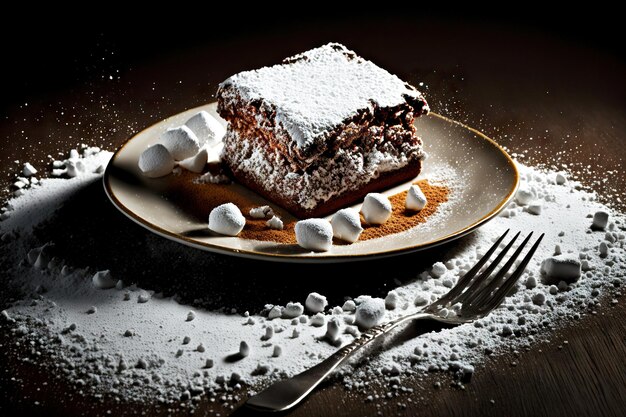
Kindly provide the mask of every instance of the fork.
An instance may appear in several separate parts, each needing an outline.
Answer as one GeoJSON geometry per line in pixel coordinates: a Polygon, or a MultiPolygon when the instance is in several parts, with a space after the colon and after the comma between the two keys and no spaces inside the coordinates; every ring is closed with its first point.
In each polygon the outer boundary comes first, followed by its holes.
{"type": "Polygon", "coordinates": [[[393,329],[404,323],[425,319],[429,319],[450,325],[458,325],[474,321],[487,315],[499,306],[521,276],[544,236],[540,236],[514,271],[507,278],[506,274],[513,265],[533,235],[532,231],[518,247],[511,257],[496,274],[492,273],[512,247],[519,236],[519,231],[489,265],[481,272],[482,268],[500,245],[510,229],[499,238],[481,258],[457,283],[450,291],[439,299],[415,313],[403,316],[389,322],[375,326],[364,332],[357,338],[320,363],[291,378],[275,383],[260,393],[248,399],[244,405],[258,411],[276,412],[288,410],[298,404],[334,370],[356,352],[387,334],[393,329]],[[461,302],[461,308],[456,315],[441,314],[444,308],[452,306],[461,302]]]}

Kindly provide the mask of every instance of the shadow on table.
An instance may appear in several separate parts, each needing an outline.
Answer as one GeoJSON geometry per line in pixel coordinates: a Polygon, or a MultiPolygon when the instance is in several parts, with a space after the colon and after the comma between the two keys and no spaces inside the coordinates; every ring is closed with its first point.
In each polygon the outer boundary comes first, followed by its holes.
{"type": "MultiPolygon", "coordinates": [[[[363,294],[384,297],[388,291],[407,281],[415,279],[419,273],[437,261],[452,256],[458,245],[454,242],[425,251],[368,261],[330,264],[296,264],[261,261],[211,253],[182,245],[155,235],[132,222],[116,210],[106,197],[100,181],[95,181],[81,189],[63,204],[52,221],[38,227],[35,235],[43,242],[54,241],[53,253],[75,267],[89,267],[97,270],[110,269],[115,279],[123,279],[126,284],[136,283],[139,287],[161,293],[165,296],[177,295],[182,302],[209,309],[224,308],[230,310],[258,312],[268,303],[284,304],[290,301],[304,302],[309,292],[316,291],[327,296],[330,305],[342,305],[345,296],[354,297],[363,294]]],[[[471,235],[463,238],[470,241],[474,239],[471,235]]]]}

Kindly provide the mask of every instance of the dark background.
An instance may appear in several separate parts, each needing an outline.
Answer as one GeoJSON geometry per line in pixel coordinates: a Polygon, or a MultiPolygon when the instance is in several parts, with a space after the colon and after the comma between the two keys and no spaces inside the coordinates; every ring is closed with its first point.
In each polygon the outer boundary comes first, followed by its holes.
{"type": "MultiPolygon", "coordinates": [[[[126,7],[107,3],[89,4],[89,10],[63,10],[26,4],[19,11],[3,14],[0,30],[2,48],[0,106],[0,198],[4,201],[14,190],[11,185],[23,162],[30,161],[45,176],[53,159],[62,159],[80,142],[114,150],[140,130],[164,118],[212,100],[217,83],[236,72],[279,62],[282,58],[331,41],[341,42],[365,57],[423,89],[433,110],[486,132],[524,162],[559,167],[566,163],[571,176],[597,191],[601,200],[621,209],[626,208],[624,165],[626,158],[626,85],[621,14],[595,3],[550,10],[546,4],[524,2],[483,9],[452,4],[378,3],[373,11],[339,9],[317,2],[297,5],[302,11],[285,16],[282,9],[268,2],[252,8],[233,2],[220,9],[172,3],[161,9],[154,5],[145,13],[130,13],[126,7]]],[[[551,341],[534,344],[522,353],[505,354],[486,362],[465,389],[433,389],[437,374],[413,382],[412,404],[402,412],[393,401],[381,404],[385,415],[485,416],[572,415],[623,416],[626,405],[626,301],[617,287],[592,315],[591,306],[581,320],[550,333],[551,341]],[[609,302],[613,296],[620,301],[615,305],[609,302]]],[[[112,404],[96,404],[62,381],[48,381],[56,375],[20,363],[14,349],[2,349],[0,373],[0,406],[18,410],[21,415],[102,415],[112,404]]],[[[347,394],[341,386],[330,384],[316,393],[292,415],[373,415],[376,405],[347,394]]],[[[149,233],[131,224],[109,204],[100,187],[94,187],[92,196],[95,217],[120,235],[120,246],[109,250],[127,257],[126,245],[149,233]]],[[[229,274],[228,261],[239,275],[238,260],[222,259],[220,270],[231,284],[217,289],[228,295],[233,287],[248,287],[251,295],[237,298],[245,303],[268,299],[257,290],[265,287],[279,303],[292,299],[285,287],[247,284],[229,274]]],[[[389,270],[409,276],[415,268],[399,268],[393,259],[362,265],[382,287],[392,279],[389,270]]],[[[155,405],[118,404],[114,414],[166,414],[155,405]]],[[[276,275],[274,266],[254,263],[259,282],[268,282],[276,275]]],[[[294,291],[304,294],[321,290],[316,280],[303,280],[294,291]]],[[[82,247],[84,266],[93,265],[102,253],[82,247]]],[[[165,278],[177,267],[158,264],[165,278]]],[[[203,404],[198,415],[214,406],[203,404]]],[[[437,254],[423,252],[420,258],[437,254]]],[[[341,289],[334,296],[346,295],[341,289]]]]}
{"type": "MultiPolygon", "coordinates": [[[[542,3],[518,2],[497,7],[480,7],[447,3],[439,6],[418,2],[378,3],[374,12],[361,5],[357,9],[315,2],[301,4],[298,12],[289,13],[267,1],[263,6],[222,5],[221,10],[215,7],[171,4],[172,10],[156,10],[152,7],[141,13],[128,11],[125,7],[107,3],[88,12],[53,8],[43,10],[35,6],[22,6],[23,10],[4,16],[5,22],[0,27],[3,57],[0,102],[0,111],[29,99],[64,90],[79,83],[96,80],[106,74],[123,74],[131,68],[171,54],[193,49],[206,44],[263,36],[279,35],[296,30],[307,30],[318,33],[336,29],[346,22],[372,26],[373,30],[394,21],[418,32],[421,24],[437,27],[437,22],[442,22],[442,31],[430,31],[422,35],[425,43],[445,41],[449,35],[444,28],[456,22],[478,28],[484,24],[494,28],[500,26],[525,34],[543,34],[608,52],[623,61],[623,15],[598,4],[583,3],[581,7],[573,4],[557,7],[542,3]]],[[[404,39],[390,38],[387,42],[402,43],[404,39]]],[[[407,45],[407,49],[420,50],[416,45],[407,45]]],[[[470,28],[467,40],[472,41],[470,28]]]]}

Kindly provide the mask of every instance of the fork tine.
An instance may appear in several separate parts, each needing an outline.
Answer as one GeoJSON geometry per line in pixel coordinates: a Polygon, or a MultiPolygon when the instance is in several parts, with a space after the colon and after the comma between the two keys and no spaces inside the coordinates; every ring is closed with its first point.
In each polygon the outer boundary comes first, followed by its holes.
{"type": "Polygon", "coordinates": [[[501,279],[503,278],[516,260],[532,236],[533,232],[531,232],[519,246],[511,257],[503,267],[498,272],[494,278],[484,287],[480,290],[476,292],[469,303],[472,305],[478,306],[482,304],[500,284],[501,279]]]}
{"type": "Polygon", "coordinates": [[[480,275],[473,283],[464,294],[462,294],[456,302],[462,302],[467,299],[474,296],[480,292],[483,285],[489,278],[494,269],[498,266],[504,257],[508,252],[511,248],[521,233],[519,231],[511,240],[502,250],[494,260],[480,275]]]}
{"type": "Polygon", "coordinates": [[[507,229],[481,258],[463,277],[458,280],[456,285],[445,295],[436,302],[437,305],[447,304],[451,300],[455,299],[458,295],[462,293],[465,288],[468,287],[472,280],[491,256],[509,232],[511,229],[507,229]]]}
{"type": "Polygon", "coordinates": [[[511,289],[519,279],[525,270],[527,265],[540,244],[545,234],[543,232],[526,255],[520,264],[516,269],[506,280],[487,303],[480,307],[481,314],[487,313],[499,306],[511,289]]]}

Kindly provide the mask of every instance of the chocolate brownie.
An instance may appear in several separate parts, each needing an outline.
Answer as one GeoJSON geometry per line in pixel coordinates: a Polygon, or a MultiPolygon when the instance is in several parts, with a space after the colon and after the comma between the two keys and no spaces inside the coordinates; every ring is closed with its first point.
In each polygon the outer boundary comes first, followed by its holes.
{"type": "Polygon", "coordinates": [[[322,216],[362,198],[366,193],[382,189],[417,176],[424,155],[421,140],[416,134],[413,124],[414,117],[428,112],[428,106],[420,92],[394,75],[357,55],[340,44],[331,43],[286,59],[282,64],[239,73],[224,81],[218,89],[218,111],[229,123],[225,137],[222,159],[237,180],[302,218],[322,216]]]}

